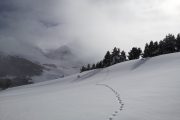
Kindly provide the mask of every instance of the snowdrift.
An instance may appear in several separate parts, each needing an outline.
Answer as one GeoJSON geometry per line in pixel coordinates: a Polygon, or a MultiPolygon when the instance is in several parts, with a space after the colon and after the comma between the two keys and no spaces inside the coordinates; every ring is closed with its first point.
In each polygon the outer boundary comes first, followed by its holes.
{"type": "Polygon", "coordinates": [[[130,61],[122,63],[103,69],[94,70],[77,74],[63,78],[45,82],[13,88],[0,92],[0,120],[179,120],[180,116],[180,81],[179,77],[180,65],[180,53],[176,53],[172,54],[164,55],[151,58],[130,61]]]}

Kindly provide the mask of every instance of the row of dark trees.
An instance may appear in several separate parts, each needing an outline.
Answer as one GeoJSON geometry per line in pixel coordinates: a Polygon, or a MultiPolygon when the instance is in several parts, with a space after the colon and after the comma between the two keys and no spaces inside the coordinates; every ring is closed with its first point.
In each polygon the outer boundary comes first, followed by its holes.
{"type": "Polygon", "coordinates": [[[82,66],[81,71],[82,72],[89,70],[100,68],[103,68],[108,67],[115,64],[129,60],[139,59],[141,57],[145,58],[150,57],[159,56],[157,55],[167,54],[171,53],[178,52],[180,51],[180,34],[178,34],[176,38],[173,34],[168,34],[164,39],[158,42],[156,41],[157,42],[150,41],[150,43],[146,43],[143,53],[141,49],[142,48],[134,47],[128,53],[128,55],[126,55],[126,52],[124,50],[120,51],[120,49],[115,47],[112,52],[108,51],[107,52],[104,57],[104,59],[97,63],[92,65],[88,64],[87,66],[82,66]]]}
{"type": "Polygon", "coordinates": [[[159,55],[171,53],[178,52],[180,51],[180,34],[178,34],[176,38],[174,35],[170,34],[168,35],[162,40],[158,42],[157,41],[155,42],[151,41],[150,43],[145,45],[145,47],[143,55],[144,58],[149,57],[153,57],[159,55]]]}

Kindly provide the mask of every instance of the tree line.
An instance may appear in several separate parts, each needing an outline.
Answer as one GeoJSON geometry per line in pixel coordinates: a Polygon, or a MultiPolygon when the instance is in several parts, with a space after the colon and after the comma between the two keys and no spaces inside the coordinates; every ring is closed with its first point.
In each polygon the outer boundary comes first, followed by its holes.
{"type": "Polygon", "coordinates": [[[89,64],[85,66],[82,66],[81,70],[80,68],[80,72],[82,72],[95,69],[101,68],[105,68],[115,64],[130,60],[138,59],[141,57],[145,58],[150,57],[152,57],[160,55],[172,53],[176,52],[180,52],[180,32],[176,37],[172,34],[168,34],[163,40],[152,42],[154,41],[150,41],[150,42],[145,44],[144,51],[141,50],[141,48],[135,47],[132,48],[128,53],[128,55],[126,55],[126,53],[123,49],[121,52],[120,48],[114,47],[115,48],[111,51],[113,52],[107,51],[106,53],[103,59],[104,60],[101,60],[95,64],[89,64]]]}

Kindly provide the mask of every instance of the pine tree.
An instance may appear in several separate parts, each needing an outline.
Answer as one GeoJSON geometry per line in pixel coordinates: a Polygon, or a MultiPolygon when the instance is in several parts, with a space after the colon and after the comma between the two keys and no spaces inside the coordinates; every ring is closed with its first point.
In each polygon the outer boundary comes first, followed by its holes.
{"type": "Polygon", "coordinates": [[[115,46],[112,53],[112,56],[115,56],[119,54],[119,48],[118,50],[115,46]]]}
{"type": "Polygon", "coordinates": [[[165,54],[164,53],[165,49],[164,51],[165,47],[164,48],[165,44],[164,41],[161,40],[159,43],[159,55],[165,54]]]}
{"type": "Polygon", "coordinates": [[[154,42],[153,47],[153,54],[151,55],[155,56],[159,55],[159,44],[156,40],[156,42],[154,42]]]}
{"type": "Polygon", "coordinates": [[[103,63],[103,67],[107,67],[111,65],[111,55],[109,51],[108,50],[104,58],[103,63]]]}
{"type": "Polygon", "coordinates": [[[153,41],[150,41],[149,46],[149,54],[150,52],[149,57],[153,57],[153,51],[154,45],[153,41]]]}
{"type": "Polygon", "coordinates": [[[89,63],[87,66],[87,70],[91,70],[91,65],[89,63]]]}
{"type": "Polygon", "coordinates": [[[179,53],[180,49],[180,33],[179,33],[176,38],[176,49],[179,53]]]}
{"type": "Polygon", "coordinates": [[[92,69],[96,69],[96,65],[94,63],[92,66],[92,69]]]}
{"type": "Polygon", "coordinates": [[[144,58],[149,57],[151,57],[156,56],[160,54],[159,51],[159,45],[157,41],[156,42],[150,41],[150,43],[148,44],[146,43],[143,55],[144,58]]]}
{"type": "Polygon", "coordinates": [[[99,67],[102,68],[104,67],[103,62],[104,61],[100,61],[99,63],[99,67]]]}
{"type": "Polygon", "coordinates": [[[148,43],[147,42],[144,49],[143,58],[149,57],[150,56],[150,52],[148,43]]]}
{"type": "Polygon", "coordinates": [[[82,66],[81,70],[79,71],[82,72],[86,71],[86,67],[82,66]]]}
{"type": "Polygon", "coordinates": [[[129,60],[138,59],[139,59],[140,56],[142,52],[143,51],[139,48],[133,47],[131,51],[129,53],[129,57],[128,55],[129,60]]]}
{"type": "Polygon", "coordinates": [[[159,53],[159,47],[158,42],[155,42],[151,41],[149,45],[149,49],[148,47],[149,51],[149,57],[157,56],[159,53]]]}
{"type": "Polygon", "coordinates": [[[120,62],[123,62],[127,60],[126,58],[126,54],[125,51],[122,51],[120,57],[120,62]]]}
{"type": "Polygon", "coordinates": [[[96,68],[103,68],[104,66],[103,65],[103,61],[101,61],[96,64],[96,68]]]}
{"type": "Polygon", "coordinates": [[[163,42],[164,40],[164,49],[163,53],[165,54],[172,53],[176,51],[176,46],[175,48],[176,41],[175,36],[171,34],[169,34],[164,38],[163,42]]]}
{"type": "Polygon", "coordinates": [[[100,63],[98,61],[96,64],[96,68],[100,68],[100,63]]]}
{"type": "Polygon", "coordinates": [[[116,46],[113,50],[111,57],[111,65],[121,62],[119,61],[120,57],[120,49],[117,49],[116,46]]]}

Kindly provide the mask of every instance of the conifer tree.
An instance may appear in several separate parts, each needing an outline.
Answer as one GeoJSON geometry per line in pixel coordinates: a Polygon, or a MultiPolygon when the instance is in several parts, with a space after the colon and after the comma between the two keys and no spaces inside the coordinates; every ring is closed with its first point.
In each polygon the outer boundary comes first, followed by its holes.
{"type": "Polygon", "coordinates": [[[163,42],[164,40],[164,51],[163,52],[164,54],[171,53],[175,52],[176,50],[175,46],[176,42],[175,36],[171,34],[169,34],[164,38],[163,42]]]}
{"type": "MultiPolygon", "coordinates": [[[[146,43],[144,50],[143,55],[144,58],[149,57],[153,57],[159,55],[180,51],[180,34],[178,34],[176,38],[172,34],[168,34],[165,38],[158,43],[156,40],[156,42],[150,41],[150,44],[146,43]]],[[[103,60],[97,63],[92,65],[92,68],[90,64],[86,65],[88,66],[86,67],[83,66],[81,69],[81,72],[88,70],[99,68],[102,68],[107,67],[114,64],[125,61],[127,60],[125,51],[120,52],[120,49],[114,47],[112,54],[108,51],[107,52],[105,55],[103,60]]],[[[130,52],[129,52],[127,57],[128,57],[129,60],[138,59],[140,56],[142,52],[141,48],[133,47],[130,52]]]]}
{"type": "Polygon", "coordinates": [[[96,68],[103,68],[104,66],[103,65],[103,61],[101,61],[96,64],[96,68]]]}
{"type": "Polygon", "coordinates": [[[107,67],[111,65],[111,55],[109,51],[108,50],[104,58],[103,63],[103,67],[107,67]]]}
{"type": "Polygon", "coordinates": [[[149,54],[150,52],[149,57],[152,57],[153,55],[152,56],[153,52],[154,45],[153,41],[150,41],[149,46],[149,54]]]}
{"type": "Polygon", "coordinates": [[[98,61],[96,64],[96,68],[100,68],[100,63],[98,61]]]}
{"type": "Polygon", "coordinates": [[[147,42],[144,49],[143,57],[145,58],[150,56],[149,46],[147,42]]]}
{"type": "Polygon", "coordinates": [[[161,40],[159,43],[159,55],[165,54],[164,53],[165,49],[164,51],[165,47],[164,48],[165,44],[164,41],[161,40]]]}
{"type": "Polygon", "coordinates": [[[151,41],[148,47],[150,48],[148,48],[149,50],[149,56],[147,57],[151,57],[156,56],[160,53],[158,53],[159,51],[159,47],[158,42],[155,42],[151,41]]]}
{"type": "Polygon", "coordinates": [[[102,68],[104,67],[103,62],[104,61],[100,61],[99,63],[99,67],[102,68]]]}
{"type": "Polygon", "coordinates": [[[125,51],[122,51],[120,57],[120,61],[123,62],[127,60],[126,58],[126,54],[125,51]]]}
{"type": "Polygon", "coordinates": [[[121,62],[119,61],[120,59],[120,49],[117,49],[116,46],[113,50],[111,57],[111,65],[121,62]]]}
{"type": "Polygon", "coordinates": [[[112,55],[113,56],[119,56],[120,54],[120,49],[115,47],[113,50],[112,55]]]}
{"type": "Polygon", "coordinates": [[[80,71],[81,72],[87,71],[86,70],[86,69],[83,65],[80,71]]]}
{"type": "Polygon", "coordinates": [[[87,70],[91,70],[91,65],[89,63],[87,66],[87,70]]]}
{"type": "Polygon", "coordinates": [[[153,47],[153,54],[151,55],[155,56],[159,55],[159,44],[156,40],[156,42],[154,42],[153,47]]]}
{"type": "Polygon", "coordinates": [[[143,51],[139,48],[133,47],[131,51],[129,53],[129,57],[128,55],[129,60],[138,59],[139,59],[140,56],[142,52],[143,51]]]}
{"type": "Polygon", "coordinates": [[[94,63],[92,66],[92,69],[96,69],[96,65],[94,63]]]}
{"type": "Polygon", "coordinates": [[[176,38],[176,49],[179,53],[180,49],[180,33],[179,33],[176,38]]]}

